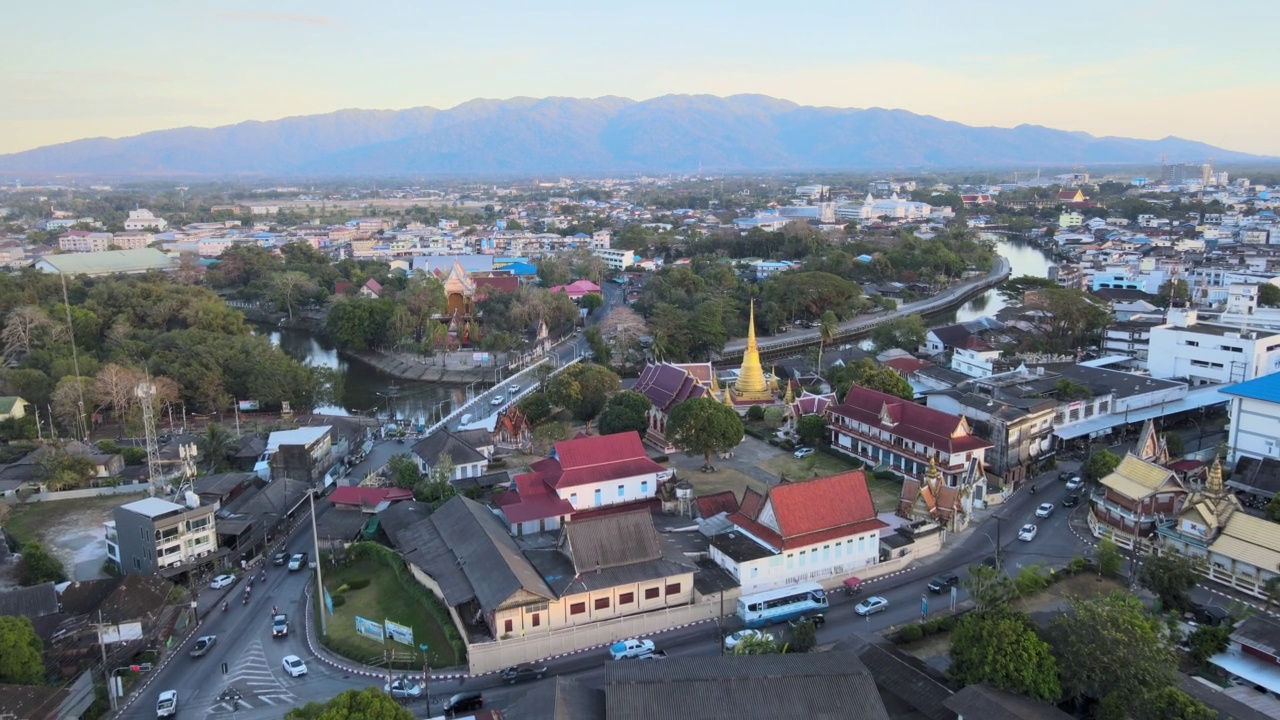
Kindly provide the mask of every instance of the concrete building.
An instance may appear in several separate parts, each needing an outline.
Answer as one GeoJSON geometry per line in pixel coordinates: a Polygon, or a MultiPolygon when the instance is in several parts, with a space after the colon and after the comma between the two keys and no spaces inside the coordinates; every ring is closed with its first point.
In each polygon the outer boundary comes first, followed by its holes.
{"type": "Polygon", "coordinates": [[[1151,328],[1148,368],[1153,378],[1176,378],[1186,380],[1190,385],[1223,384],[1247,381],[1280,370],[1280,332],[1202,323],[1198,321],[1197,310],[1189,308],[1172,308],[1168,313],[1169,323],[1151,328]]]}
{"type": "Polygon", "coordinates": [[[1242,456],[1259,459],[1280,458],[1280,374],[1275,373],[1224,388],[1220,392],[1229,397],[1228,412],[1230,419],[1228,430],[1228,460],[1235,464],[1242,456]]]}
{"type": "Polygon", "coordinates": [[[138,209],[129,212],[129,216],[124,222],[124,229],[127,231],[144,231],[148,230],[158,232],[162,232],[168,229],[168,224],[166,220],[155,216],[150,210],[142,209],[138,209]]]}
{"type": "Polygon", "coordinates": [[[122,572],[147,574],[162,573],[192,563],[213,563],[213,554],[217,551],[215,505],[191,507],[154,497],[125,504],[114,509],[113,520],[106,523],[107,554],[122,572]]]}
{"type": "Polygon", "coordinates": [[[67,252],[85,253],[94,252],[104,252],[111,249],[114,242],[114,234],[107,232],[92,232],[81,230],[71,230],[59,236],[58,242],[60,251],[67,252]]]}
{"type": "Polygon", "coordinates": [[[1034,475],[1043,460],[1051,456],[1054,442],[1053,423],[1057,403],[1054,399],[1033,397],[1004,399],[1000,397],[1000,383],[966,382],[954,389],[928,393],[927,406],[952,415],[963,416],[969,420],[975,435],[992,443],[984,457],[987,470],[1003,479],[1015,488],[1034,475]]]}
{"type": "Polygon", "coordinates": [[[316,487],[326,486],[332,482],[331,470],[334,463],[331,425],[298,428],[294,430],[272,432],[268,437],[266,448],[253,469],[261,477],[272,482],[284,477],[316,487]]]}
{"type": "Polygon", "coordinates": [[[34,267],[42,272],[58,274],[96,276],[119,274],[137,274],[157,270],[169,270],[175,267],[175,261],[160,251],[152,248],[136,250],[110,250],[99,252],[52,255],[46,255],[35,262],[34,267]]]}
{"type": "Polygon", "coordinates": [[[634,264],[635,260],[634,252],[630,250],[616,249],[610,249],[606,243],[603,247],[594,247],[594,239],[593,244],[592,254],[602,259],[607,267],[612,270],[619,271],[624,270],[634,264]]]}

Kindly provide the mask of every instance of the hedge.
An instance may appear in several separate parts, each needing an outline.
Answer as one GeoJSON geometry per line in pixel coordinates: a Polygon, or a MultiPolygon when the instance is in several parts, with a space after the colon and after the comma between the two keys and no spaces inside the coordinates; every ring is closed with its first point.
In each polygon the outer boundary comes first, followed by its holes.
{"type": "Polygon", "coordinates": [[[408,570],[399,555],[392,550],[374,542],[356,542],[348,548],[348,563],[363,560],[370,560],[380,562],[393,571],[402,588],[411,595],[423,602],[431,616],[435,619],[453,648],[459,664],[466,664],[467,648],[466,644],[460,636],[447,609],[441,600],[419,583],[408,570]]]}

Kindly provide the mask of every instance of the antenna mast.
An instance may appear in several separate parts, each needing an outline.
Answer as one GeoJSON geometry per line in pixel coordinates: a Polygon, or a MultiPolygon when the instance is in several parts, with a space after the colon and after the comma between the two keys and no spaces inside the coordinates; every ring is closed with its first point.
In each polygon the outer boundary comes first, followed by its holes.
{"type": "Polygon", "coordinates": [[[135,387],[135,394],[138,398],[142,411],[145,435],[146,451],[149,480],[154,495],[159,491],[163,482],[163,476],[160,463],[153,405],[156,394],[156,389],[149,379],[135,387]]]}

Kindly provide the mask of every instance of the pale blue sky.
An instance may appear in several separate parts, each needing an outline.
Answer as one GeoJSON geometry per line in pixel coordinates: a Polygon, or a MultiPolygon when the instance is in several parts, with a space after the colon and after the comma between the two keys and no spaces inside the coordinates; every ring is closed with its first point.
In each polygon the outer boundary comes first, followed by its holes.
{"type": "Polygon", "coordinates": [[[1280,2],[1079,1],[929,2],[913,0],[702,3],[698,1],[435,2],[426,0],[223,2],[50,0],[5,4],[5,40],[0,46],[0,153],[90,136],[121,136],[182,125],[210,126],[351,108],[449,107],[473,98],[617,95],[640,99],[673,93],[759,93],[815,105],[900,108],[975,125],[1037,124],[1098,134],[1156,138],[1174,134],[1242,151],[1280,155],[1280,81],[1274,72],[1279,55],[1280,2]]]}

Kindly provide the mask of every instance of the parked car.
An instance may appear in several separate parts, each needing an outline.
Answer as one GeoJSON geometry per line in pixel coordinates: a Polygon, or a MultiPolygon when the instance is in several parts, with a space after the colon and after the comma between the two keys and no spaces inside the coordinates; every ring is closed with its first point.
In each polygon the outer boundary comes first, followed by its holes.
{"type": "Polygon", "coordinates": [[[483,698],[481,693],[477,691],[466,692],[458,693],[452,696],[444,703],[443,710],[447,715],[452,715],[460,712],[478,710],[483,707],[483,698]]]}
{"type": "Polygon", "coordinates": [[[287,637],[289,630],[289,626],[287,614],[282,613],[272,616],[272,637],[287,637]]]}
{"type": "Polygon", "coordinates": [[[197,639],[190,652],[191,658],[196,658],[204,656],[214,645],[217,639],[215,635],[202,636],[197,639]]]}
{"type": "Polygon", "coordinates": [[[957,586],[959,583],[959,577],[954,573],[944,573],[935,577],[929,582],[927,588],[934,593],[941,593],[948,588],[957,586]]]}
{"type": "Polygon", "coordinates": [[[283,566],[289,561],[289,554],[283,551],[276,553],[273,557],[273,565],[278,566],[283,566]]]}
{"type": "Polygon", "coordinates": [[[282,665],[286,673],[295,678],[307,674],[307,667],[300,657],[291,654],[285,656],[282,660],[282,665]]]}
{"type": "Polygon", "coordinates": [[[299,553],[292,556],[288,564],[288,571],[296,571],[301,569],[307,565],[307,553],[299,553]]]}
{"type": "Polygon", "coordinates": [[[210,584],[211,589],[220,589],[232,585],[236,580],[235,576],[227,574],[223,574],[214,578],[210,584]]]}
{"type": "Polygon", "coordinates": [[[861,616],[865,616],[886,610],[888,606],[888,600],[879,596],[873,596],[867,598],[855,606],[855,613],[861,616]]]}
{"type": "Polygon", "coordinates": [[[1059,472],[1057,477],[1058,481],[1068,481],[1074,476],[1074,472],[1064,470],[1059,472]]]}
{"type": "Polygon", "coordinates": [[[745,629],[733,633],[725,637],[724,642],[724,647],[726,651],[731,651],[742,642],[750,639],[754,639],[772,642],[775,637],[771,634],[760,630],[750,629],[745,629]]]}
{"type": "Polygon", "coordinates": [[[815,629],[822,627],[825,623],[825,615],[822,613],[816,613],[809,615],[802,615],[787,622],[792,629],[806,622],[811,621],[815,629]]]}
{"type": "Polygon", "coordinates": [[[1074,476],[1068,481],[1066,486],[1068,490],[1076,490],[1083,486],[1083,481],[1081,477],[1077,476],[1074,476]]]}
{"type": "Polygon", "coordinates": [[[497,406],[502,405],[504,401],[504,396],[500,395],[495,395],[491,400],[491,406],[497,406]]]}
{"type": "Polygon", "coordinates": [[[1204,625],[1212,627],[1217,627],[1225,625],[1229,626],[1233,624],[1234,620],[1228,611],[1220,606],[1206,605],[1197,605],[1192,612],[1192,622],[1197,625],[1204,625]]]}
{"type": "Polygon", "coordinates": [[[642,654],[654,652],[655,648],[652,640],[628,639],[617,642],[610,646],[610,652],[613,660],[617,660],[637,657],[642,654]]]}
{"type": "Polygon", "coordinates": [[[1055,506],[1051,503],[1046,502],[1039,505],[1036,510],[1035,515],[1039,518],[1047,518],[1051,515],[1055,508],[1055,506]]]}
{"type": "Polygon", "coordinates": [[[1038,533],[1038,527],[1034,524],[1026,524],[1019,530],[1018,537],[1019,540],[1028,542],[1034,540],[1034,539],[1038,533]]]}
{"type": "Polygon", "coordinates": [[[505,682],[510,684],[543,678],[547,671],[547,667],[541,667],[530,664],[522,664],[503,669],[500,674],[500,678],[505,682]]]}
{"type": "Polygon", "coordinates": [[[157,718],[173,717],[177,715],[178,699],[178,693],[174,690],[165,690],[159,694],[156,708],[157,718]]]}
{"type": "Polygon", "coordinates": [[[1077,506],[1079,502],[1079,495],[1073,494],[1067,496],[1063,499],[1062,504],[1063,506],[1069,508],[1077,506]]]}
{"type": "Polygon", "coordinates": [[[415,699],[421,697],[423,690],[422,686],[413,679],[408,677],[399,677],[388,683],[384,684],[384,692],[390,695],[394,698],[411,698],[415,699]]]}
{"type": "Polygon", "coordinates": [[[812,447],[799,447],[794,451],[793,456],[798,459],[804,458],[813,455],[815,451],[812,447]]]}

